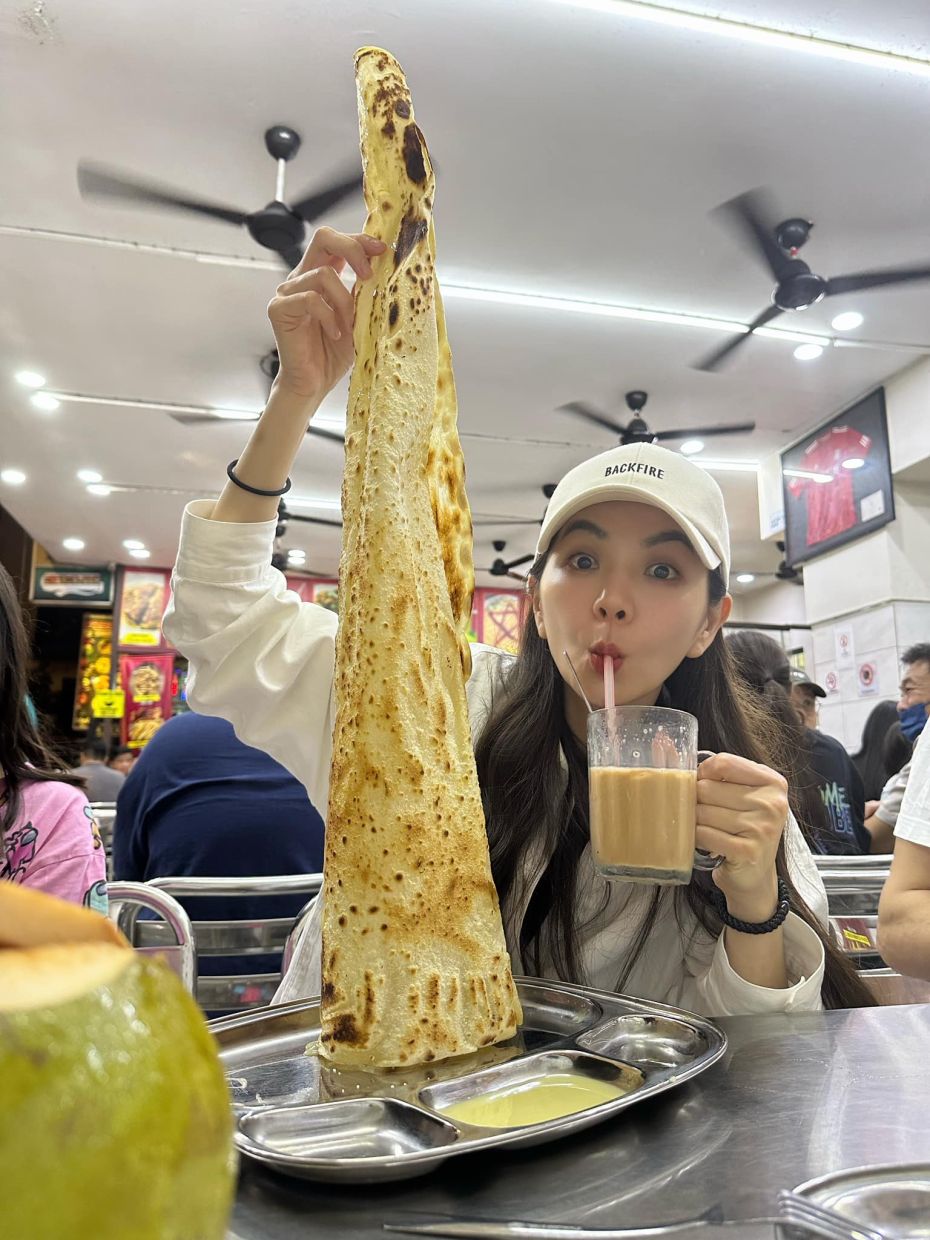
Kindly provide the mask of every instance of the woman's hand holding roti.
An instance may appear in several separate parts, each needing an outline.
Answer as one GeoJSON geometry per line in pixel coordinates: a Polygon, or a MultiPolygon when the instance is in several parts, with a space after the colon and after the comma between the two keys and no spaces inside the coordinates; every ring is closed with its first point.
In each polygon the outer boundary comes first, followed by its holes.
{"type": "Polygon", "coordinates": [[[349,265],[359,280],[369,279],[373,274],[371,260],[386,250],[384,243],[364,233],[349,235],[324,227],[315,232],[300,263],[278,287],[268,307],[268,315],[274,331],[281,365],[276,381],[277,389],[308,402],[319,403],[349,369],[353,361],[353,335],[354,305],[353,294],[343,284],[339,274],[349,265]]]}
{"type": "Polygon", "coordinates": [[[726,859],[713,873],[714,881],[726,897],[729,913],[747,922],[762,922],[773,916],[777,903],[776,853],[787,821],[789,810],[787,783],[781,775],[766,766],[732,754],[720,753],[702,762],[698,768],[696,846],[726,859]]]}

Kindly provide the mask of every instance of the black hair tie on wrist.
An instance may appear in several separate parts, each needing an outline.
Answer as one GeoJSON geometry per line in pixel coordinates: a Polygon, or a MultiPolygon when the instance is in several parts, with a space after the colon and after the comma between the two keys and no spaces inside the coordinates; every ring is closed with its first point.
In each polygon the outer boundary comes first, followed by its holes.
{"type": "Polygon", "coordinates": [[[240,488],[252,494],[264,497],[279,497],[287,493],[291,487],[291,478],[287,479],[285,484],[282,488],[275,490],[268,490],[255,487],[240,480],[234,472],[234,468],[238,463],[238,457],[228,464],[226,472],[230,481],[240,488]]]}
{"type": "Polygon", "coordinates": [[[775,913],[768,920],[758,923],[745,922],[730,915],[728,910],[724,893],[715,887],[710,893],[711,900],[716,909],[717,913],[724,925],[738,932],[757,935],[771,932],[780,927],[786,919],[790,910],[789,889],[785,880],[778,877],[778,901],[775,913]]]}

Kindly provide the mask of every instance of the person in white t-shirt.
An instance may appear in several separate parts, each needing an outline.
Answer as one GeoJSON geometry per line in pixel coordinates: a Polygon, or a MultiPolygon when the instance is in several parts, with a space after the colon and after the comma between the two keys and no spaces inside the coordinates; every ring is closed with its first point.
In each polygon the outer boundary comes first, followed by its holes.
{"type": "Polygon", "coordinates": [[[925,727],[919,737],[910,765],[910,773],[895,827],[896,844],[891,870],[880,900],[878,930],[880,950],[886,962],[903,974],[930,980],[930,727],[925,727]]]}

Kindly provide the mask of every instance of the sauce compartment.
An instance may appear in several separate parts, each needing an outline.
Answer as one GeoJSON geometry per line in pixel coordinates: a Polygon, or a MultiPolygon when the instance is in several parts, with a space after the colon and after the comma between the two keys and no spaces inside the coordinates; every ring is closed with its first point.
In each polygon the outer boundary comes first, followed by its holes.
{"type": "Polygon", "coordinates": [[[401,1101],[367,1098],[313,1105],[278,1107],[247,1113],[239,1119],[238,1130],[257,1154],[270,1154],[304,1160],[343,1160],[390,1159],[441,1149],[454,1143],[458,1136],[457,1129],[450,1123],[401,1101]]]}
{"type": "Polygon", "coordinates": [[[576,1050],[542,1052],[511,1063],[431,1086],[420,1091],[420,1102],[466,1128],[479,1128],[487,1131],[534,1126],[614,1102],[641,1087],[645,1078],[637,1068],[576,1050]],[[556,1106],[554,1114],[543,1113],[550,1106],[556,1106]],[[567,1109],[559,1111],[558,1107],[563,1100],[567,1109]],[[462,1114],[454,1114],[461,1106],[462,1114]]]}
{"type": "Polygon", "coordinates": [[[608,1019],[597,1027],[582,1034],[576,1043],[585,1050],[634,1064],[646,1071],[659,1070],[687,1065],[709,1050],[708,1040],[702,1029],[662,1016],[637,1015],[631,1014],[608,1019]]]}

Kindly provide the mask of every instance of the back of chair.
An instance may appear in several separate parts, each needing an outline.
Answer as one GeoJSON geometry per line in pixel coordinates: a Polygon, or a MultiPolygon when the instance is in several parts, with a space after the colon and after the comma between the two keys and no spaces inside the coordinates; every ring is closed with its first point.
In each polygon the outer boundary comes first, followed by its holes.
{"type": "MultiPolygon", "coordinates": [[[[265,956],[283,951],[295,922],[293,917],[237,920],[196,920],[191,924],[198,961],[235,956],[265,956]]],[[[180,899],[195,897],[245,897],[303,895],[307,899],[301,917],[322,887],[322,874],[294,875],[226,878],[198,877],[166,877],[149,880],[146,886],[180,899]]],[[[199,975],[196,994],[199,1004],[207,1012],[235,1012],[269,1004],[280,982],[281,972],[199,975]]],[[[168,932],[163,923],[139,922],[137,930],[141,941],[150,947],[159,944],[168,932]]]]}
{"type": "Polygon", "coordinates": [[[193,928],[185,910],[171,895],[151,888],[148,884],[132,882],[108,883],[109,916],[139,953],[163,959],[178,975],[189,992],[195,993],[197,972],[193,928]],[[139,914],[144,911],[154,913],[164,920],[158,921],[139,921],[139,914]],[[159,927],[159,933],[150,940],[140,930],[149,927],[159,927]]]}
{"type": "Polygon", "coordinates": [[[116,817],[116,802],[92,802],[91,808],[99,828],[106,858],[106,870],[108,878],[112,878],[112,853],[114,829],[116,817]]]}

